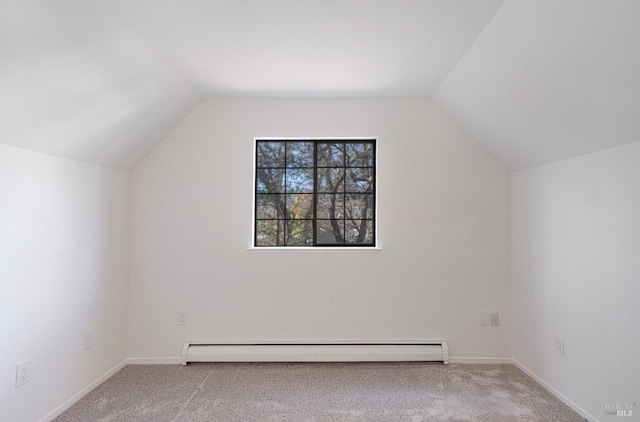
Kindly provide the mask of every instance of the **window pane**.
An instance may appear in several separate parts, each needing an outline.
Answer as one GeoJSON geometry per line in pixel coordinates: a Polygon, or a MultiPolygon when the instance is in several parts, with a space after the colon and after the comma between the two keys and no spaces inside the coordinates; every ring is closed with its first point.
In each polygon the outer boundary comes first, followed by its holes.
{"type": "Polygon", "coordinates": [[[317,214],[317,218],[330,219],[339,219],[344,217],[344,194],[319,194],[316,196],[317,200],[317,205],[316,210],[317,214]]]}
{"type": "Polygon", "coordinates": [[[257,193],[279,193],[284,192],[285,173],[283,169],[258,168],[256,172],[256,189],[257,193]]]}
{"type": "Polygon", "coordinates": [[[313,227],[312,220],[287,220],[286,223],[287,230],[286,243],[287,246],[311,246],[313,243],[313,227]]]}
{"type": "Polygon", "coordinates": [[[317,220],[317,236],[316,240],[317,244],[344,244],[344,239],[343,235],[344,231],[344,220],[317,220]]]}
{"type": "Polygon", "coordinates": [[[318,182],[317,185],[318,192],[343,192],[344,188],[344,168],[319,168],[317,171],[318,182]]]}
{"type": "Polygon", "coordinates": [[[287,194],[286,197],[287,215],[286,219],[313,219],[313,194],[287,194]]]}
{"type": "Polygon", "coordinates": [[[347,220],[345,223],[345,240],[347,244],[373,244],[373,220],[347,220]]]}
{"type": "Polygon", "coordinates": [[[317,145],[318,157],[318,167],[340,167],[344,166],[344,149],[345,147],[343,143],[320,143],[317,145]]]}
{"type": "Polygon", "coordinates": [[[374,179],[372,168],[348,168],[346,171],[346,192],[359,193],[372,192],[374,179]]]}
{"type": "Polygon", "coordinates": [[[298,193],[312,193],[314,186],[314,174],[313,169],[286,169],[286,186],[287,192],[298,193]]]}
{"type": "Polygon", "coordinates": [[[255,246],[330,246],[353,245],[372,246],[375,238],[375,145],[375,140],[256,140],[255,192],[255,246]]]}
{"type": "Polygon", "coordinates": [[[256,219],[284,219],[284,194],[258,194],[256,197],[256,219]]]}
{"type": "Polygon", "coordinates": [[[284,220],[258,220],[256,223],[256,246],[284,246],[284,220]]]}
{"type": "Polygon", "coordinates": [[[373,149],[373,143],[368,142],[366,143],[350,143],[346,144],[346,166],[351,167],[373,167],[374,156],[373,149]]]}
{"type": "Polygon", "coordinates": [[[257,143],[257,168],[274,167],[284,167],[285,163],[285,142],[267,142],[261,141],[257,143]]]}
{"type": "Polygon", "coordinates": [[[287,160],[287,167],[314,167],[314,143],[311,141],[302,141],[300,142],[289,142],[287,145],[287,152],[286,156],[287,160]]]}
{"type": "Polygon", "coordinates": [[[373,194],[347,194],[345,201],[345,209],[346,217],[350,219],[373,219],[373,194]]]}

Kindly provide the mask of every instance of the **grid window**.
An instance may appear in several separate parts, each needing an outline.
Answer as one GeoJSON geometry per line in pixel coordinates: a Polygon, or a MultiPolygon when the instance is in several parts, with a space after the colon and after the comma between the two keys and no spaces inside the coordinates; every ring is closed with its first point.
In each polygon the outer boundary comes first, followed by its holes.
{"type": "Polygon", "coordinates": [[[256,158],[254,247],[281,246],[375,246],[375,183],[376,143],[374,139],[362,140],[256,140],[256,158]]]}

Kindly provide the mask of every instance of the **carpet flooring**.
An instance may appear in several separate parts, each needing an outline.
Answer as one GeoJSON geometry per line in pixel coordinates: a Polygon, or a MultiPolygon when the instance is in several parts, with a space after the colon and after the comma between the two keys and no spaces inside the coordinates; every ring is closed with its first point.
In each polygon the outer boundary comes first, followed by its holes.
{"type": "Polygon", "coordinates": [[[125,367],[58,417],[55,422],[110,422],[133,421],[174,422],[229,421],[258,422],[359,422],[400,421],[415,422],[438,421],[568,421],[585,421],[579,415],[555,398],[515,366],[507,364],[495,365],[424,363],[244,363],[219,363],[215,364],[165,365],[130,365],[125,367]]]}

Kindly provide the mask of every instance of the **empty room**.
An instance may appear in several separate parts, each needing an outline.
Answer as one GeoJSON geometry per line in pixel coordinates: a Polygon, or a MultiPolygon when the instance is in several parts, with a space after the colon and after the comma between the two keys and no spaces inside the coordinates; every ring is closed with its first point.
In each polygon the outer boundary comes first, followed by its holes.
{"type": "Polygon", "coordinates": [[[589,421],[640,420],[640,113],[640,0],[0,0],[0,421],[5,422],[178,422],[589,421]]]}

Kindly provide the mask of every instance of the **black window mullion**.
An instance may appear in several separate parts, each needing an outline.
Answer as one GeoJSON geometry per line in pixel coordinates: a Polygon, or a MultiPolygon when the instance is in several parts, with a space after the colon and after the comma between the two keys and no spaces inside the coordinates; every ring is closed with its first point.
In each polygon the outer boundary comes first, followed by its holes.
{"type": "Polygon", "coordinates": [[[343,229],[342,238],[343,236],[342,244],[346,246],[346,205],[347,201],[346,192],[346,186],[347,182],[346,177],[346,161],[347,157],[346,150],[346,143],[343,143],[343,149],[344,153],[343,162],[342,174],[343,180],[342,178],[343,192],[342,191],[343,199],[343,208],[342,212],[343,216],[342,218],[343,222],[343,229]]]}
{"type": "Polygon", "coordinates": [[[314,178],[313,201],[313,217],[312,230],[313,234],[312,245],[317,247],[317,217],[318,195],[318,142],[313,142],[314,149],[313,160],[314,165],[313,170],[314,178]]]}
{"type": "Polygon", "coordinates": [[[288,142],[284,142],[284,180],[283,187],[284,191],[283,220],[283,245],[287,247],[287,236],[288,226],[287,219],[288,221],[287,202],[288,204],[287,197],[287,156],[288,142]]]}

